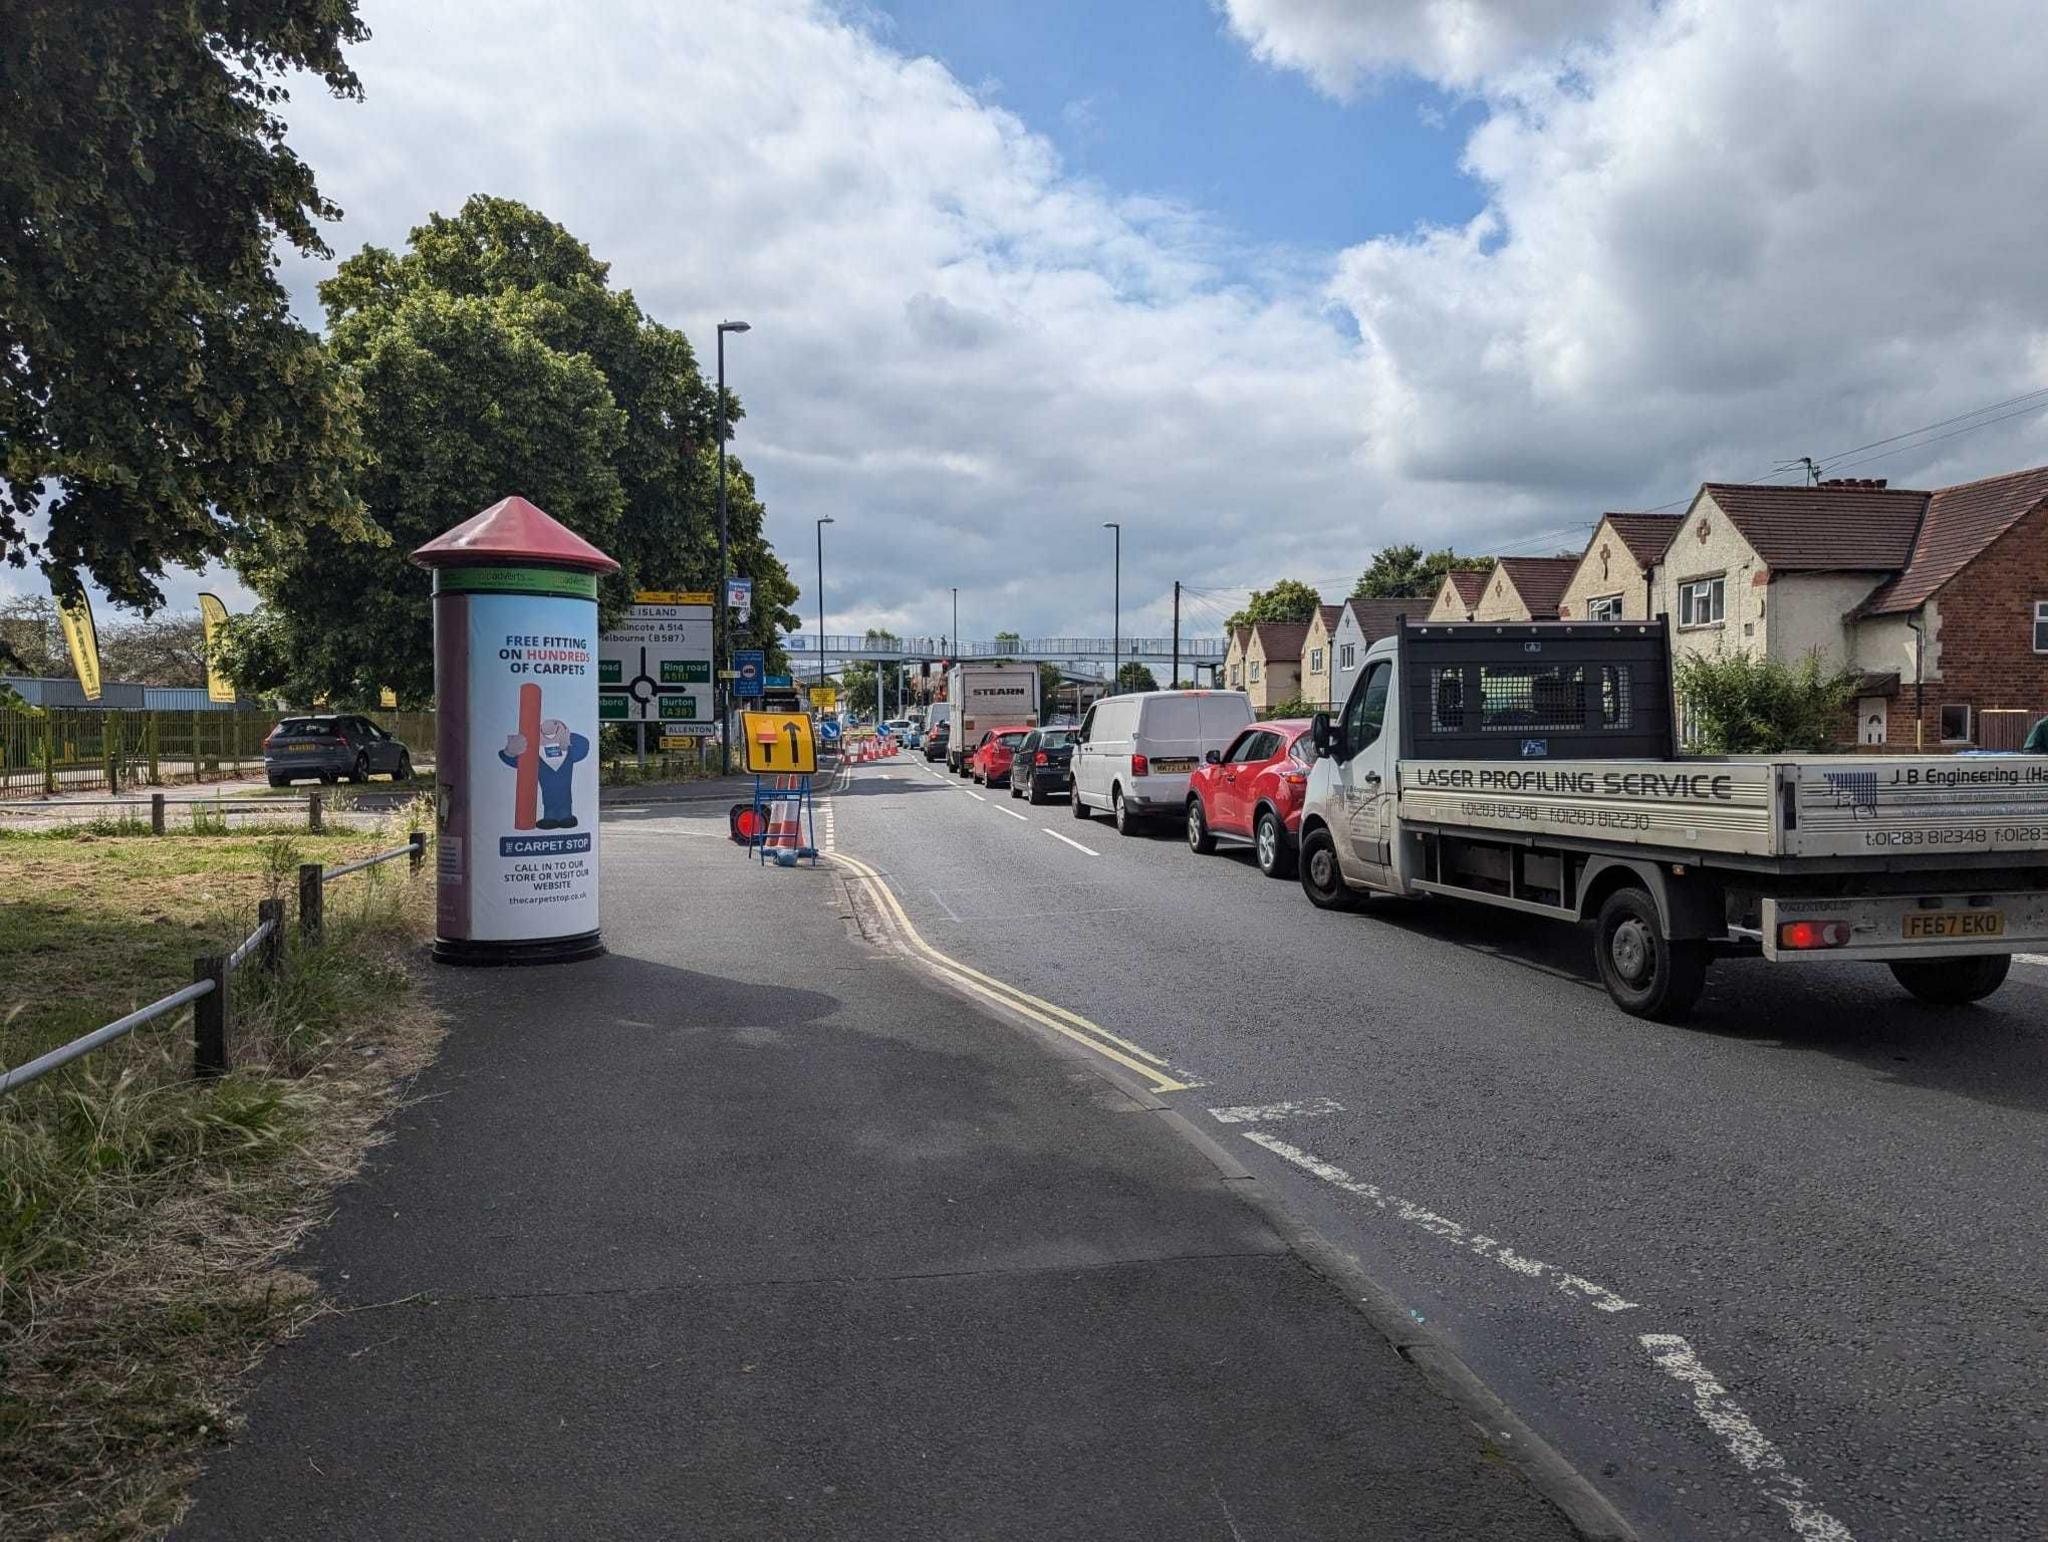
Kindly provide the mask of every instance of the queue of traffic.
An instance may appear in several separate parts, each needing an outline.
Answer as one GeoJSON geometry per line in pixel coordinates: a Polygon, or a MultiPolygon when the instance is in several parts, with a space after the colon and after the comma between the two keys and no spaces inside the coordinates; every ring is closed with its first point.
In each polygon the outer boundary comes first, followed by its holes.
{"type": "Polygon", "coordinates": [[[1657,622],[1410,625],[1373,645],[1339,714],[1257,722],[1243,692],[1178,689],[1100,699],[1078,726],[1039,725],[1035,710],[1006,721],[949,713],[974,735],[924,751],[977,783],[1038,802],[1065,794],[1078,821],[1105,814],[1126,837],[1172,819],[1197,855],[1244,842],[1267,877],[1294,878],[1317,908],[1349,909],[1372,897],[1451,897],[1594,926],[1594,962],[1611,998],[1629,1014],[1673,1022],[1690,1014],[1716,957],[1883,962],[1911,995],[1940,1006],[1979,1000],[2004,983],[2014,953],[2048,950],[2048,757],[1809,755],[1704,758],[1679,754],[1667,628],[1657,622]]]}

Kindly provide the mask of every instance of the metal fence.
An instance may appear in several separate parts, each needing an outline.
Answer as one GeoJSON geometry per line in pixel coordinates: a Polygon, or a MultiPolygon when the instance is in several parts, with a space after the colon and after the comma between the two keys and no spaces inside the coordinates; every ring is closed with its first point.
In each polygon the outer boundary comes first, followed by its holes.
{"type": "MultiPolygon", "coordinates": [[[[0,794],[48,795],[180,782],[205,782],[261,773],[262,742],[281,715],[273,713],[60,708],[25,710],[0,708],[0,794]]],[[[435,735],[434,712],[365,713],[410,747],[417,762],[431,761],[435,735]]]]}
{"type": "MultiPolygon", "coordinates": [[[[283,900],[265,899],[258,902],[259,926],[227,954],[203,955],[194,959],[192,983],[17,1067],[0,1071],[0,1095],[13,1091],[153,1021],[192,1006],[195,1078],[218,1076],[229,1068],[228,1047],[232,1021],[232,984],[234,973],[255,956],[266,973],[279,973],[284,962],[285,922],[283,900]]],[[[324,929],[324,890],[327,882],[404,856],[415,874],[422,869],[427,835],[415,830],[406,844],[330,869],[308,863],[299,871],[299,929],[303,942],[319,943],[324,929]]]]}

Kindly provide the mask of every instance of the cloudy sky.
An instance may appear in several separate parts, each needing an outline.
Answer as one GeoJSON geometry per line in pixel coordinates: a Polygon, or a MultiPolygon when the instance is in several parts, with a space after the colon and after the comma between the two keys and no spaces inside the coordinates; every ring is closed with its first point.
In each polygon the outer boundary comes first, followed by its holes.
{"type": "MultiPolygon", "coordinates": [[[[828,628],[944,632],[955,584],[967,635],[1107,632],[1111,519],[1123,523],[1125,632],[1164,631],[1173,580],[1197,587],[1190,620],[1213,623],[1248,586],[1296,575],[1339,595],[1379,543],[1545,551],[1575,544],[1600,511],[1680,501],[1702,478],[1759,478],[1797,455],[1839,456],[1843,472],[1930,485],[2048,460],[2039,412],[1844,453],[2048,385],[2048,217],[2035,194],[2048,149],[2036,3],[2026,0],[1323,0],[722,0],[362,1],[375,38],[355,55],[367,102],[296,93],[293,140],[346,213],[331,245],[400,244],[411,224],[480,190],[530,201],[587,240],[654,315],[686,329],[706,359],[721,315],[753,322],[728,359],[750,414],[734,442],[761,482],[773,535],[812,601],[812,519],[826,514],[828,628]]],[[[286,270],[309,322],[317,268],[286,270]]]]}

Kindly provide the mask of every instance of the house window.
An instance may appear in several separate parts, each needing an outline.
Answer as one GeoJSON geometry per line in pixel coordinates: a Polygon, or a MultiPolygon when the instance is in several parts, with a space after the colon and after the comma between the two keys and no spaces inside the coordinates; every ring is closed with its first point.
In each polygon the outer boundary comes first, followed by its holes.
{"type": "Polygon", "coordinates": [[[2035,602],[2033,624],[2033,650],[2037,653],[2048,653],[2048,600],[2035,602]]]}
{"type": "Polygon", "coordinates": [[[1679,588],[1679,623],[1681,627],[1702,627],[1722,624],[1725,613],[1725,575],[1682,583],[1679,588]]]}
{"type": "Polygon", "coordinates": [[[1311,650],[1310,657],[1310,669],[1312,673],[1320,674],[1324,667],[1324,648],[1318,647],[1311,650]]]}
{"type": "Polygon", "coordinates": [[[1249,678],[1252,683],[1260,683],[1261,666],[1258,661],[1252,661],[1249,666],[1249,678]]]}
{"type": "Polygon", "coordinates": [[[1236,689],[1242,685],[1242,665],[1238,663],[1232,663],[1230,670],[1231,686],[1236,689]]]}
{"type": "Polygon", "coordinates": [[[1945,743],[1966,743],[1971,741],[1972,709],[1968,704],[1946,704],[1940,708],[1940,740],[1945,743]]]}
{"type": "Polygon", "coordinates": [[[1347,642],[1342,645],[1339,651],[1339,668],[1346,670],[1355,669],[1357,662],[1357,650],[1355,644],[1347,642]]]}
{"type": "Polygon", "coordinates": [[[1607,621],[1623,619],[1623,596],[1617,594],[1591,598],[1587,604],[1587,619],[1594,621],[1607,621]]]}

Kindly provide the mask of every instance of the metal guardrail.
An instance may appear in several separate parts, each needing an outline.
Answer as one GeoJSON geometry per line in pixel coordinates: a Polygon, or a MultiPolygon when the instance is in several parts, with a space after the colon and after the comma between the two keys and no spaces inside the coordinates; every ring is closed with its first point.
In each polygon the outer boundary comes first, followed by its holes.
{"type": "MultiPolygon", "coordinates": [[[[228,1069],[227,1044],[231,1015],[230,987],[233,974],[258,954],[263,972],[275,975],[283,965],[285,924],[283,900],[265,899],[258,902],[259,925],[227,955],[204,955],[194,959],[194,982],[17,1067],[0,1071],[0,1095],[5,1095],[153,1021],[192,1005],[194,1012],[194,1076],[200,1079],[222,1074],[228,1069]]],[[[425,831],[414,831],[406,844],[329,869],[317,864],[303,864],[299,871],[299,929],[304,942],[318,943],[324,927],[324,893],[325,883],[401,857],[409,858],[412,873],[422,870],[427,836],[425,831]]]]}
{"type": "MultiPolygon", "coordinates": [[[[943,637],[870,638],[852,634],[824,634],[822,642],[825,655],[881,660],[1036,658],[1060,659],[1169,659],[1175,652],[1172,637],[1061,637],[970,639],[952,642],[943,637]]],[[[1227,638],[1184,635],[1179,641],[1178,656],[1189,663],[1222,660],[1228,651],[1227,638]]],[[[792,633],[779,639],[786,652],[816,658],[821,651],[818,634],[792,633]]]]}

